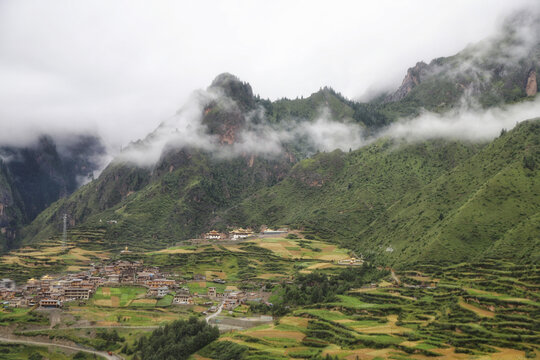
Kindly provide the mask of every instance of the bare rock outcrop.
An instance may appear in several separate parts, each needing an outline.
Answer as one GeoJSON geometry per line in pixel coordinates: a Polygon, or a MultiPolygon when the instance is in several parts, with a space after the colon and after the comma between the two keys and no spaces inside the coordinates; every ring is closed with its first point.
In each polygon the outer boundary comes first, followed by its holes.
{"type": "Polygon", "coordinates": [[[537,93],[538,88],[536,75],[536,71],[533,69],[534,70],[530,70],[527,79],[526,87],[525,89],[527,96],[535,96],[537,93]]]}
{"type": "Polygon", "coordinates": [[[418,62],[415,66],[408,69],[405,77],[402,82],[401,86],[391,95],[386,98],[386,102],[392,102],[399,101],[409,94],[411,90],[415,87],[421,82],[421,78],[424,73],[429,69],[429,65],[424,62],[418,62]]]}

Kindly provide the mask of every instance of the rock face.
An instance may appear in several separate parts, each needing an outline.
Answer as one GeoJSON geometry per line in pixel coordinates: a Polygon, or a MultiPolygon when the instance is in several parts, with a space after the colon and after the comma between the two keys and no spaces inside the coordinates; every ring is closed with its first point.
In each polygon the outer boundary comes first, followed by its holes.
{"type": "Polygon", "coordinates": [[[536,71],[533,69],[534,70],[530,70],[530,71],[527,78],[526,88],[525,88],[527,96],[535,96],[537,93],[538,88],[536,76],[536,71]]]}
{"type": "Polygon", "coordinates": [[[42,136],[34,144],[23,147],[9,146],[0,146],[0,251],[16,246],[15,241],[20,227],[30,222],[43,210],[53,202],[64,196],[71,194],[82,182],[90,179],[92,173],[99,167],[98,159],[105,151],[100,139],[94,136],[82,135],[73,138],[73,141],[59,145],[55,140],[48,136],[42,136]]]}
{"type": "Polygon", "coordinates": [[[391,95],[387,97],[386,102],[392,102],[399,101],[409,94],[411,90],[415,87],[421,82],[421,78],[429,69],[429,65],[424,62],[419,62],[413,67],[408,69],[407,73],[405,77],[402,82],[401,86],[391,95]]]}

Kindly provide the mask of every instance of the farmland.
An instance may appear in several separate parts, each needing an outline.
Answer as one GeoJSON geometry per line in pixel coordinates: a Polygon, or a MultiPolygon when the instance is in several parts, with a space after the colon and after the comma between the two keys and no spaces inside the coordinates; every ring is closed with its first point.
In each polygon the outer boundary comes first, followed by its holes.
{"type": "Polygon", "coordinates": [[[441,359],[471,359],[475,358],[508,359],[537,358],[540,354],[540,307],[538,289],[539,272],[535,266],[514,265],[500,261],[487,261],[477,264],[466,263],[450,267],[425,266],[418,269],[398,273],[402,286],[397,287],[384,280],[376,287],[349,290],[346,294],[337,296],[335,301],[298,307],[270,325],[265,325],[242,332],[226,333],[219,339],[223,345],[212,344],[199,352],[202,357],[215,358],[217,349],[237,349],[245,359],[265,357],[275,359],[324,357],[328,355],[342,359],[386,359],[424,359],[432,356],[441,359]],[[502,273],[506,276],[502,279],[498,276],[502,273]]]}
{"type": "MultiPolygon", "coordinates": [[[[229,312],[224,312],[217,318],[218,322],[239,317],[273,314],[274,322],[248,329],[224,332],[219,339],[199,351],[194,359],[314,359],[329,356],[340,359],[424,359],[428,358],[461,359],[491,358],[504,360],[534,358],[540,356],[540,296],[538,292],[540,275],[535,265],[518,265],[498,259],[444,266],[420,265],[404,270],[397,270],[394,277],[387,271],[366,265],[353,267],[338,265],[339,261],[356,255],[338,246],[314,239],[277,237],[273,238],[262,237],[240,242],[222,244],[218,242],[200,245],[180,245],[162,250],[121,255],[109,253],[112,258],[139,260],[150,266],[155,266],[182,282],[191,294],[206,295],[209,287],[215,287],[218,294],[238,290],[257,293],[274,304],[273,308],[248,302],[229,312]],[[295,298],[287,291],[300,285],[295,281],[309,275],[327,277],[330,285],[337,279],[351,278],[351,274],[365,274],[355,280],[340,282],[321,293],[304,290],[303,299],[295,298]],[[222,357],[229,352],[241,357],[222,357]],[[226,283],[215,283],[216,278],[226,283]]],[[[207,298],[196,297],[193,306],[172,306],[172,293],[160,299],[146,297],[147,289],[138,285],[101,285],[86,303],[70,303],[61,313],[61,319],[51,328],[45,314],[27,309],[5,309],[0,312],[0,324],[8,327],[15,323],[26,325],[17,327],[18,334],[81,344],[95,348],[107,346],[119,354],[124,347],[132,347],[141,336],[158,327],[179,319],[198,316],[209,307],[207,298]],[[115,329],[122,340],[114,344],[106,342],[107,329],[115,329]]],[[[74,242],[65,253],[57,246],[20,250],[29,257],[63,257],[72,266],[85,265],[89,260],[102,261],[107,254],[83,247],[74,242]]],[[[63,359],[62,354],[52,354],[51,359],[63,359]]],[[[30,350],[20,347],[13,354],[30,350]]],[[[36,348],[44,354],[49,350],[36,348]]],[[[121,353],[127,359],[131,359],[129,354],[121,353]]],[[[17,252],[7,256],[22,256],[17,252]]],[[[16,359],[18,355],[10,355],[9,359],[16,359]]]]}

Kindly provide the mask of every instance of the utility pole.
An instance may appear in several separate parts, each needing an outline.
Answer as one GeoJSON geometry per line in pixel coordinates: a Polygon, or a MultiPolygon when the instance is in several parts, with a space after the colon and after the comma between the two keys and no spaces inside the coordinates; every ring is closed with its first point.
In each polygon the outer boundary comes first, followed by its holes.
{"type": "Polygon", "coordinates": [[[63,215],[63,229],[62,244],[62,248],[64,251],[66,247],[67,237],[67,215],[65,212],[63,215]]]}

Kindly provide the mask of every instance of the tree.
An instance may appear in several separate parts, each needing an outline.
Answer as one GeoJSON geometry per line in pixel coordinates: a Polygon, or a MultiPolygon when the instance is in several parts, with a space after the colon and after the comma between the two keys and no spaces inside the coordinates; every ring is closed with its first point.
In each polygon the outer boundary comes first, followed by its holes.
{"type": "Polygon", "coordinates": [[[31,354],[28,359],[31,360],[42,360],[43,358],[44,357],[40,354],[36,352],[35,352],[31,353],[31,354]]]}

